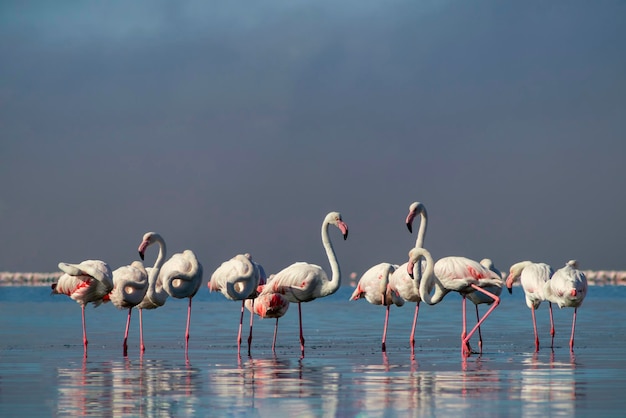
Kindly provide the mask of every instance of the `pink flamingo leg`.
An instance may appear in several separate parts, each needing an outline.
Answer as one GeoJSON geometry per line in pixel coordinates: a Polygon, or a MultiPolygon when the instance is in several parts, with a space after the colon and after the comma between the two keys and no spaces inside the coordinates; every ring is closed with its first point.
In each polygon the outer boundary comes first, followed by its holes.
{"type": "Polygon", "coordinates": [[[415,308],[413,321],[411,334],[410,336],[410,340],[411,352],[414,353],[415,339],[415,332],[418,315],[420,302],[418,301],[415,308]]]}
{"type": "Polygon", "coordinates": [[[83,335],[84,353],[84,357],[87,357],[87,352],[88,342],[86,332],[85,312],[85,304],[81,305],[82,311],[82,321],[83,335]]]}
{"type": "Polygon", "coordinates": [[[383,334],[382,339],[382,352],[386,352],[386,337],[387,333],[388,321],[390,309],[390,305],[386,305],[386,314],[385,318],[383,334]]]}
{"type": "Polygon", "coordinates": [[[145,350],[145,346],[144,344],[143,333],[143,309],[139,309],[140,332],[140,347],[142,354],[145,350]]]}
{"type": "Polygon", "coordinates": [[[240,347],[242,340],[242,326],[244,313],[245,305],[245,300],[242,301],[242,302],[240,318],[240,322],[238,331],[237,344],[237,350],[238,356],[240,353],[240,347]]]}
{"type": "Polygon", "coordinates": [[[124,338],[123,345],[123,354],[126,358],[128,349],[127,342],[128,338],[129,328],[131,317],[132,308],[129,308],[128,313],[127,321],[126,325],[124,338]]]}
{"type": "MultiPolygon", "coordinates": [[[[464,340],[464,342],[469,348],[469,341],[474,333],[480,326],[484,321],[499,304],[500,302],[500,298],[494,294],[474,284],[470,284],[472,288],[483,293],[492,298],[494,302],[490,308],[483,316],[473,329],[467,335],[464,340]]],[[[465,315],[465,309],[464,311],[464,317],[465,315]]]]}
{"type": "MultiPolygon", "coordinates": [[[[479,339],[479,353],[482,354],[482,346],[483,344],[481,331],[480,327],[478,327],[479,339]]],[[[477,322],[478,322],[480,318],[479,316],[478,305],[475,305],[476,310],[476,314],[477,322]]]]}
{"type": "Polygon", "coordinates": [[[574,344],[574,337],[576,320],[577,312],[577,306],[574,310],[572,325],[572,328],[570,340],[570,352],[572,353],[575,351],[573,350],[574,344]]]}
{"type": "Polygon", "coordinates": [[[301,354],[301,358],[304,358],[304,354],[305,340],[303,334],[302,321],[301,308],[301,304],[299,301],[298,305],[299,311],[299,316],[300,334],[301,354]]]}
{"type": "Polygon", "coordinates": [[[554,342],[555,330],[554,323],[553,319],[552,306],[551,302],[549,302],[549,307],[550,321],[551,327],[550,331],[551,337],[551,347],[553,350],[554,346],[554,342]]]}
{"type": "Polygon", "coordinates": [[[252,306],[252,309],[250,313],[250,325],[248,341],[248,355],[250,358],[251,354],[251,350],[252,334],[253,329],[254,309],[254,300],[253,298],[251,302],[252,306]]]}
{"type": "Polygon", "coordinates": [[[468,341],[466,343],[466,338],[467,334],[466,329],[466,298],[463,294],[462,301],[462,333],[461,337],[462,343],[462,356],[469,356],[471,353],[471,348],[468,341]]]}
{"type": "Polygon", "coordinates": [[[190,324],[191,308],[192,302],[192,298],[190,297],[189,299],[188,312],[186,330],[185,336],[186,344],[185,353],[189,352],[188,351],[189,333],[190,324]]]}
{"type": "Polygon", "coordinates": [[[536,322],[535,309],[533,308],[531,308],[531,312],[532,316],[534,333],[535,339],[535,352],[538,352],[539,350],[539,341],[537,327],[536,322]]]}
{"type": "Polygon", "coordinates": [[[275,355],[275,347],[277,335],[278,323],[278,318],[276,318],[276,320],[274,332],[272,348],[272,351],[275,355]]]}

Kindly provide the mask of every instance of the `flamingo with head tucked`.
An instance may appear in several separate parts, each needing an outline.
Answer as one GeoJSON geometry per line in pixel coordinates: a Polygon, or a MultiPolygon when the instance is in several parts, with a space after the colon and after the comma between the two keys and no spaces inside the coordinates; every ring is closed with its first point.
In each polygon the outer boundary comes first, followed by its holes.
{"type": "Polygon", "coordinates": [[[114,288],[109,295],[110,300],[118,309],[128,309],[128,313],[123,344],[123,355],[127,356],[128,345],[127,344],[132,308],[136,306],[142,302],[148,289],[148,275],[142,263],[138,261],[134,261],[131,265],[122,266],[112,272],[114,288]]]}
{"type": "MultiPolygon", "coordinates": [[[[245,254],[238,254],[229,260],[224,262],[214,271],[208,284],[209,291],[220,291],[228,300],[242,301],[240,321],[237,340],[237,352],[240,353],[240,349],[242,338],[242,330],[244,310],[244,305],[247,300],[251,300],[254,305],[254,298],[257,294],[257,287],[266,283],[266,275],[262,266],[252,260],[250,254],[245,254]]],[[[252,334],[250,333],[248,340],[248,353],[250,356],[252,334]]],[[[252,328],[253,315],[251,311],[250,328],[252,328]]]]}
{"type": "Polygon", "coordinates": [[[108,301],[108,295],[113,288],[112,272],[108,264],[99,260],[86,260],[78,264],[71,264],[62,262],[58,264],[59,269],[64,272],[59,278],[57,282],[51,285],[53,294],[65,294],[81,305],[84,352],[84,356],[87,357],[87,350],[88,342],[86,333],[85,314],[85,306],[89,303],[99,306],[103,302],[108,301]]]}
{"type": "MultiPolygon", "coordinates": [[[[157,279],[162,283],[162,287],[168,295],[174,298],[180,299],[189,298],[188,304],[187,321],[185,336],[185,353],[188,352],[189,333],[192,299],[200,288],[202,281],[203,273],[203,269],[193,251],[189,250],[185,250],[181,253],[176,253],[161,266],[157,279]]],[[[144,235],[144,239],[140,245],[140,256],[142,256],[146,248],[155,242],[150,239],[150,233],[144,235]]],[[[151,301],[155,301],[152,298],[154,295],[152,292],[151,301]]]]}
{"type": "Polygon", "coordinates": [[[361,277],[358,282],[356,287],[349,300],[356,300],[364,298],[371,304],[386,306],[386,312],[382,340],[382,351],[386,352],[386,338],[390,307],[393,303],[398,306],[404,306],[404,300],[394,291],[390,289],[389,282],[389,278],[398,266],[388,263],[380,263],[367,270],[361,277]]]}
{"type": "Polygon", "coordinates": [[[304,338],[302,328],[301,302],[307,302],[334,294],[339,289],[341,282],[341,272],[328,232],[329,225],[333,225],[339,228],[345,240],[348,235],[348,226],[343,222],[340,212],[329,212],[324,219],[321,229],[322,242],[331,266],[331,279],[320,266],[304,262],[296,262],[277,273],[271,282],[261,291],[260,296],[273,293],[281,293],[289,302],[298,303],[300,331],[301,356],[304,357],[304,338]]]}
{"type": "MultiPolygon", "coordinates": [[[[262,318],[276,318],[272,347],[272,352],[275,353],[275,348],[277,335],[278,323],[279,318],[285,315],[289,307],[289,302],[281,293],[267,293],[261,294],[264,287],[268,286],[268,284],[258,286],[257,298],[244,300],[245,306],[252,314],[256,314],[262,318]]],[[[252,325],[251,324],[249,341],[251,341],[252,325]]],[[[271,275],[268,281],[271,281],[275,275],[271,275]]]]}
{"type": "MultiPolygon", "coordinates": [[[[576,260],[569,260],[564,267],[556,271],[550,280],[545,283],[544,290],[546,299],[551,303],[556,303],[560,308],[565,307],[574,307],[571,333],[569,345],[571,353],[573,352],[575,327],[576,321],[577,309],[582,304],[587,293],[588,285],[586,277],[582,271],[578,270],[578,264],[576,260]]],[[[554,334],[552,337],[552,345],[553,347],[554,334]]],[[[550,303],[550,310],[552,309],[550,303]]]]}
{"type": "MultiPolygon", "coordinates": [[[[544,290],[545,285],[551,278],[554,272],[550,265],[543,263],[536,263],[529,261],[524,261],[513,264],[510,268],[506,281],[507,290],[512,294],[512,287],[515,281],[519,279],[525,295],[525,300],[528,307],[531,311],[535,341],[535,351],[539,352],[539,340],[536,322],[535,312],[543,301],[546,300],[544,290]]],[[[551,335],[554,336],[554,324],[551,308],[550,311],[551,335]]]]}
{"type": "MultiPolygon", "coordinates": [[[[500,303],[500,298],[485,288],[502,282],[502,278],[494,272],[483,266],[478,262],[465,257],[449,256],[437,261],[434,266],[433,274],[423,277],[420,284],[420,295],[425,302],[432,305],[440,302],[446,294],[452,291],[458,292],[462,295],[463,327],[461,338],[462,344],[461,348],[463,356],[469,356],[472,352],[469,343],[472,336],[484,321],[500,303]],[[482,316],[472,330],[468,334],[466,324],[466,296],[473,291],[478,291],[490,297],[494,302],[487,312],[482,316]],[[429,294],[434,287],[436,293],[429,294]]],[[[410,274],[415,275],[416,265],[419,254],[413,249],[409,254],[409,259],[407,270],[410,274]]]]}

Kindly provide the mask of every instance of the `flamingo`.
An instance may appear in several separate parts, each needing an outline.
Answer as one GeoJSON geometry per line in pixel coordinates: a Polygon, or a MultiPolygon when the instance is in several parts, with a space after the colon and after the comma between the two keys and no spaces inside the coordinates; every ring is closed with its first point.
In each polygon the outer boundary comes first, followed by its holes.
{"type": "MultiPolygon", "coordinates": [[[[267,284],[263,285],[260,285],[257,290],[258,296],[253,299],[249,298],[244,301],[246,307],[252,314],[256,314],[262,318],[276,318],[272,347],[272,352],[275,353],[275,347],[277,334],[278,322],[279,318],[285,315],[289,307],[289,301],[281,293],[266,293],[261,295],[263,288],[267,286],[267,284]]],[[[250,333],[250,337],[252,332],[252,326],[251,324],[250,333]]],[[[273,274],[270,279],[276,277],[273,274]]],[[[251,343],[251,336],[249,340],[251,343]]]]}
{"type": "Polygon", "coordinates": [[[272,282],[261,291],[260,296],[272,293],[278,293],[284,295],[289,302],[298,303],[300,334],[301,356],[304,357],[304,339],[302,325],[301,302],[307,302],[334,294],[339,289],[341,282],[341,272],[328,232],[329,225],[333,225],[339,228],[345,240],[348,235],[348,226],[343,222],[340,212],[331,212],[326,215],[322,223],[321,229],[322,243],[325,249],[331,268],[332,275],[330,281],[324,270],[320,266],[304,262],[297,262],[285,268],[274,276],[272,282]]]}
{"type": "Polygon", "coordinates": [[[136,306],[142,302],[148,289],[148,274],[142,263],[138,261],[134,261],[129,265],[120,267],[112,272],[114,288],[109,295],[110,300],[118,309],[128,309],[128,313],[123,344],[123,355],[127,357],[127,344],[132,308],[136,306]]]}
{"type": "Polygon", "coordinates": [[[356,300],[364,298],[370,303],[376,305],[382,305],[386,306],[386,313],[382,341],[382,351],[386,352],[386,338],[390,306],[394,304],[398,306],[404,306],[404,301],[396,292],[391,290],[389,284],[389,277],[399,266],[388,263],[380,263],[367,270],[361,277],[356,287],[349,300],[356,300]]]}
{"type": "Polygon", "coordinates": [[[59,278],[59,280],[51,285],[52,294],[65,294],[81,305],[84,352],[84,357],[87,357],[87,352],[88,342],[86,333],[85,314],[85,307],[89,302],[96,306],[96,307],[107,300],[107,296],[113,288],[112,272],[108,264],[100,260],[86,260],[78,264],[71,264],[62,262],[58,264],[59,269],[64,272],[59,278]]]}
{"type": "MultiPolygon", "coordinates": [[[[390,278],[389,285],[391,291],[399,295],[404,301],[416,303],[410,337],[410,344],[412,353],[414,352],[415,338],[415,331],[419,310],[419,306],[422,299],[419,292],[419,288],[421,277],[421,271],[426,266],[422,266],[423,262],[417,264],[417,277],[411,276],[408,271],[408,261],[395,270],[390,278]]],[[[420,225],[415,244],[415,248],[423,248],[424,240],[427,227],[428,218],[425,206],[419,202],[413,202],[409,207],[409,212],[406,218],[406,225],[410,233],[412,233],[412,226],[415,218],[419,213],[420,217],[420,225]]]]}
{"type": "MultiPolygon", "coordinates": [[[[484,257],[480,262],[481,265],[497,274],[500,278],[500,282],[492,285],[485,286],[484,289],[498,296],[501,294],[503,281],[502,280],[502,274],[499,269],[496,268],[492,260],[484,257]]],[[[467,298],[474,303],[476,311],[477,323],[480,319],[478,305],[483,304],[491,305],[495,300],[483,292],[474,291],[467,294],[467,298]]],[[[482,355],[482,336],[480,327],[478,327],[479,341],[479,351],[482,355]]]]}
{"type": "MultiPolygon", "coordinates": [[[[545,297],[550,303],[550,311],[552,308],[551,303],[556,303],[560,308],[565,307],[573,307],[574,311],[573,315],[571,335],[569,344],[571,353],[573,353],[575,328],[577,311],[578,307],[582,304],[587,293],[588,286],[586,277],[582,271],[578,270],[578,265],[576,260],[569,260],[564,267],[556,271],[550,280],[545,283],[544,287],[545,297]]],[[[554,335],[552,335],[552,340],[554,339],[554,335]]]]}
{"type": "MultiPolygon", "coordinates": [[[[246,300],[251,300],[254,305],[254,298],[257,294],[257,287],[266,283],[266,275],[262,266],[252,260],[250,254],[245,254],[238,254],[229,260],[222,263],[213,273],[210,280],[207,285],[210,291],[220,291],[226,298],[231,300],[242,301],[240,321],[237,340],[237,352],[240,353],[244,309],[246,300]]],[[[248,339],[248,353],[250,356],[251,342],[251,332],[248,339]]],[[[251,310],[251,328],[253,315],[251,310]]]]}
{"type": "Polygon", "coordinates": [[[138,249],[139,254],[142,260],[144,260],[145,252],[147,247],[155,243],[159,246],[159,253],[152,268],[146,268],[148,275],[148,288],[146,294],[141,302],[135,307],[139,310],[140,324],[140,344],[142,354],[145,350],[143,335],[143,309],[155,309],[164,305],[168,297],[168,293],[164,290],[162,281],[159,276],[161,268],[165,261],[167,251],[165,242],[161,235],[155,232],[149,232],[143,235],[142,241],[138,249]]]}
{"type": "MultiPolygon", "coordinates": [[[[525,297],[526,304],[531,311],[535,341],[535,352],[539,352],[539,341],[537,329],[535,312],[538,308],[542,301],[546,300],[544,290],[544,286],[550,279],[555,272],[550,265],[543,263],[535,263],[531,261],[522,261],[512,265],[509,270],[509,274],[506,280],[506,287],[512,295],[512,287],[514,282],[519,278],[525,297]]],[[[550,310],[551,335],[554,336],[554,325],[553,321],[552,310],[550,310]]]]}
{"type": "MultiPolygon", "coordinates": [[[[161,265],[156,280],[161,282],[163,290],[170,296],[177,299],[182,299],[189,298],[189,304],[187,310],[187,326],[185,332],[185,353],[189,352],[189,325],[191,318],[191,300],[199,290],[202,283],[202,266],[193,251],[189,250],[184,250],[183,252],[174,254],[171,258],[161,265]]],[[[153,232],[148,232],[144,236],[139,248],[139,254],[143,261],[146,248],[156,242],[159,242],[159,257],[162,249],[165,254],[165,242],[163,238],[153,232]],[[154,238],[155,234],[160,240],[154,238]]],[[[157,304],[161,301],[149,287],[147,295],[152,303],[157,304]]],[[[149,274],[154,275],[154,267],[149,274]]],[[[157,259],[156,266],[161,260],[157,259]]],[[[156,288],[152,286],[153,291],[156,288]]]]}
{"type": "MultiPolygon", "coordinates": [[[[492,271],[475,261],[465,257],[449,256],[441,259],[436,262],[433,269],[434,274],[424,275],[420,283],[420,293],[422,300],[431,305],[439,303],[447,293],[454,291],[459,292],[462,297],[463,320],[462,341],[462,356],[468,356],[472,353],[469,342],[473,334],[500,303],[500,297],[484,288],[502,283],[502,278],[492,271]],[[493,304],[468,334],[466,330],[466,296],[474,290],[480,292],[493,299],[493,304]],[[435,292],[431,297],[430,292],[434,288],[435,292]]],[[[416,247],[409,252],[409,261],[407,267],[409,274],[414,275],[417,270],[416,262],[421,256],[416,247]]]]}

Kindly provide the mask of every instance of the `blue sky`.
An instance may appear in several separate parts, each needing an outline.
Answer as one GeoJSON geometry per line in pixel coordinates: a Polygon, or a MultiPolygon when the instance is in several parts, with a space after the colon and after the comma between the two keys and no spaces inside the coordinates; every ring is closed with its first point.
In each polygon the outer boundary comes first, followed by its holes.
{"type": "Polygon", "coordinates": [[[170,253],[193,248],[204,265],[207,277],[223,261],[238,253],[249,252],[272,273],[297,260],[327,265],[318,230],[327,211],[339,210],[351,231],[344,243],[337,230],[331,232],[343,273],[360,272],[382,261],[403,263],[416,238],[403,225],[410,202],[423,201],[430,214],[425,245],[436,258],[453,255],[492,259],[502,271],[519,260],[545,261],[558,267],[574,257],[584,269],[624,269],[626,120],[626,3],[619,1],[498,2],[494,1],[304,1],[216,2],[3,2],[0,6],[0,227],[0,271],[55,271],[58,261],[75,262],[90,258],[107,260],[114,268],[137,259],[137,247],[144,232],[155,230],[165,236],[170,253]]]}

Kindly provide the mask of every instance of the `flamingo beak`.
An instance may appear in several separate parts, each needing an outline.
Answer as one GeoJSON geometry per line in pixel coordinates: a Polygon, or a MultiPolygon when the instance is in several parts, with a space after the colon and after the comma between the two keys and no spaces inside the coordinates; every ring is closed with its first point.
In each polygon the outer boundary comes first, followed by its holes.
{"type": "Polygon", "coordinates": [[[144,261],[144,253],[140,251],[139,250],[139,255],[142,261],[143,259],[144,261]]]}
{"type": "Polygon", "coordinates": [[[410,260],[407,264],[407,272],[411,279],[414,279],[413,271],[414,267],[414,263],[411,261],[410,260]]]}

